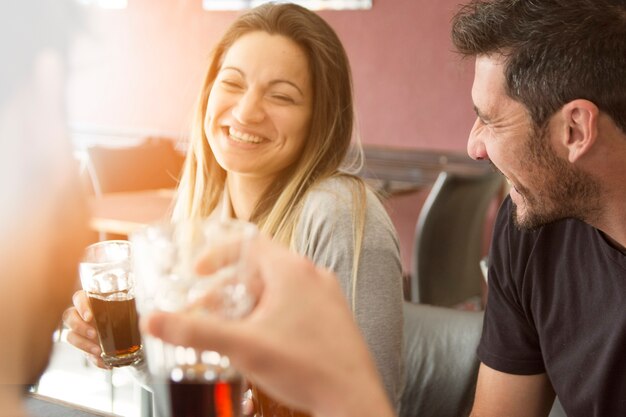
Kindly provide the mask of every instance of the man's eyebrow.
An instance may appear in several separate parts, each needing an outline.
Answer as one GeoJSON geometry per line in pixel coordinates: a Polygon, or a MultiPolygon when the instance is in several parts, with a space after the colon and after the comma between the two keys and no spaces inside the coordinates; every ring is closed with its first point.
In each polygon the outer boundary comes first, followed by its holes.
{"type": "Polygon", "coordinates": [[[490,118],[480,111],[476,105],[474,105],[473,108],[478,118],[485,122],[489,122],[490,118]]]}

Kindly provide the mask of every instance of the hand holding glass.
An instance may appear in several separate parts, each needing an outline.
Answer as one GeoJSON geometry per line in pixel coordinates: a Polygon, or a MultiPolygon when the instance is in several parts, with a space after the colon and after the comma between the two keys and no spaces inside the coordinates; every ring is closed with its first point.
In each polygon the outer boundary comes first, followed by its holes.
{"type": "MultiPolygon", "coordinates": [[[[137,278],[137,300],[140,313],[144,314],[157,310],[173,312],[186,310],[192,314],[213,314],[228,319],[242,317],[250,312],[257,298],[247,284],[243,261],[246,244],[257,233],[254,225],[234,220],[224,221],[198,220],[165,225],[153,225],[130,236],[135,250],[133,260],[137,278]],[[204,254],[220,245],[240,245],[239,256],[211,275],[201,275],[196,270],[196,265],[204,254]]],[[[153,379],[157,411],[164,417],[180,417],[194,415],[222,417],[241,415],[242,379],[239,373],[231,367],[229,359],[216,352],[198,350],[184,346],[173,346],[146,334],[144,340],[149,371],[153,379]]]]}
{"type": "Polygon", "coordinates": [[[79,270],[82,287],[87,293],[89,304],[94,316],[99,343],[102,350],[101,356],[105,364],[115,367],[119,367],[133,364],[142,357],[142,348],[138,324],[138,319],[135,304],[133,274],[131,268],[131,246],[128,241],[118,240],[98,242],[87,247],[82,261],[79,266],[79,270]]]}

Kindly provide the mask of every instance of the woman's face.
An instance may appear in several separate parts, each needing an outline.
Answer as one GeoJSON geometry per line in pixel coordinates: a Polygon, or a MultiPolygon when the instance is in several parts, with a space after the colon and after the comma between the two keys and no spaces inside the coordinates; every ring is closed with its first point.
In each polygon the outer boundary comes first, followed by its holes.
{"type": "Polygon", "coordinates": [[[312,111],[312,81],[306,54],[295,42],[281,35],[273,35],[257,30],[240,37],[225,53],[222,64],[209,95],[204,127],[210,146],[218,162],[230,175],[234,174],[273,181],[279,173],[295,161],[300,155],[308,135],[312,111]]]}

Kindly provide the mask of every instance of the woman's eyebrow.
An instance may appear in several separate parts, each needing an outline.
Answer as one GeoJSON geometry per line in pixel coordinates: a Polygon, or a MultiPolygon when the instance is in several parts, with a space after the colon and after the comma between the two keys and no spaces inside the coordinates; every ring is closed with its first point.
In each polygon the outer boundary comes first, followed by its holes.
{"type": "Polygon", "coordinates": [[[273,85],[283,83],[285,83],[292,86],[299,92],[301,96],[304,96],[304,94],[300,87],[298,85],[291,81],[283,79],[275,79],[277,80],[273,80],[268,84],[273,85]]]}
{"type": "MultiPolygon", "coordinates": [[[[301,88],[295,83],[294,82],[287,79],[277,79],[270,81],[269,85],[272,86],[277,84],[284,83],[290,85],[296,89],[299,93],[300,95],[304,97],[304,94],[301,88]]],[[[240,69],[236,67],[230,66],[225,66],[220,69],[220,72],[227,70],[230,70],[238,72],[242,77],[246,74],[240,69]]]]}

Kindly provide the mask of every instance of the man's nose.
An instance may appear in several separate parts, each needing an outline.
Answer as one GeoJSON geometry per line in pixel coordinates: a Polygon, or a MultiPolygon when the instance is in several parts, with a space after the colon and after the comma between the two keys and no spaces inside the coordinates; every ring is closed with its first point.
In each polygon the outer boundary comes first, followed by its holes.
{"type": "Polygon", "coordinates": [[[489,159],[483,138],[483,136],[485,133],[485,129],[480,129],[481,121],[477,118],[475,123],[470,132],[467,145],[467,152],[470,157],[475,160],[487,160],[489,159]]]}

